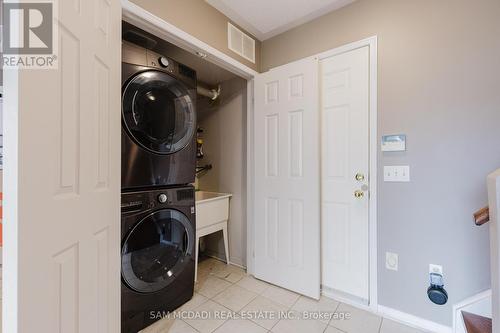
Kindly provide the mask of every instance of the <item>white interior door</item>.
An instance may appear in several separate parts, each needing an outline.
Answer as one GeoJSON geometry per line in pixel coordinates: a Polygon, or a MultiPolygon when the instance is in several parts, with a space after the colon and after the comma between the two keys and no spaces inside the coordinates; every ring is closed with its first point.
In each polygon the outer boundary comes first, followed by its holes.
{"type": "Polygon", "coordinates": [[[369,298],[369,122],[369,46],[324,59],[320,61],[322,136],[322,282],[323,287],[351,295],[365,300],[369,298]]]}
{"type": "Polygon", "coordinates": [[[57,70],[6,70],[4,75],[6,153],[5,176],[5,230],[3,300],[3,332],[16,333],[50,332],[55,333],[120,333],[120,147],[121,5],[119,0],[60,0],[58,19],[59,66],[57,70]]]}
{"type": "Polygon", "coordinates": [[[319,202],[320,186],[319,132],[318,59],[308,58],[273,69],[256,77],[255,82],[254,146],[255,194],[254,200],[255,210],[255,277],[314,298],[319,298],[320,278],[320,207],[319,202]]]}

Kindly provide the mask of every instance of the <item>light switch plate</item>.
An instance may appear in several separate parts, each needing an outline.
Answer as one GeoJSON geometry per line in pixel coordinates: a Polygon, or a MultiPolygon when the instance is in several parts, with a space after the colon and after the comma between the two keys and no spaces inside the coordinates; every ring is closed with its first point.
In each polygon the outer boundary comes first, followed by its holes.
{"type": "Polygon", "coordinates": [[[398,254],[389,252],[386,252],[386,269],[396,271],[398,271],[398,254]]]}
{"type": "Polygon", "coordinates": [[[384,166],[384,181],[387,182],[410,182],[410,167],[408,166],[384,166]]]}

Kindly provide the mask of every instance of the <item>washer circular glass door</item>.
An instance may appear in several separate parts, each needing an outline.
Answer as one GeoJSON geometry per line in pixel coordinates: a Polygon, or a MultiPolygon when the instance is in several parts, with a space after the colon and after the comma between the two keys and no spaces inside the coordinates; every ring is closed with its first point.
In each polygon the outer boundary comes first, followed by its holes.
{"type": "Polygon", "coordinates": [[[194,244],[194,230],[188,218],[178,210],[164,209],[155,212],[147,216],[137,223],[125,239],[122,249],[122,276],[127,285],[135,291],[143,293],[152,293],[160,290],[172,283],[192,260],[192,244],[194,244]]]}
{"type": "Polygon", "coordinates": [[[143,148],[156,154],[172,154],[184,148],[192,140],[195,130],[195,110],[188,89],[178,80],[166,73],[152,70],[139,73],[130,80],[124,88],[122,99],[122,115],[125,126],[132,139],[143,148]]]}

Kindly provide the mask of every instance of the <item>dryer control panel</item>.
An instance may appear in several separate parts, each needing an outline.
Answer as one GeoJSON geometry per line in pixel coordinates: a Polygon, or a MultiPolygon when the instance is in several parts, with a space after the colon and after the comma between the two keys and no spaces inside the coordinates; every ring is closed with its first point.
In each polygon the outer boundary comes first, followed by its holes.
{"type": "Polygon", "coordinates": [[[194,207],[194,189],[191,185],[187,187],[158,189],[143,191],[122,193],[121,208],[122,213],[130,213],[143,212],[147,210],[163,208],[175,208],[176,206],[185,207],[194,207]]]}

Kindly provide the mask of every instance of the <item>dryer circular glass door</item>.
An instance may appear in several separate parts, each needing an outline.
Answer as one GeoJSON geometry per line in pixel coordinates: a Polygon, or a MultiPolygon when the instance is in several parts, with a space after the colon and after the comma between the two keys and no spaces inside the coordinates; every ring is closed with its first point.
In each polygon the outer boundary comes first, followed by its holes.
{"type": "Polygon", "coordinates": [[[129,134],[135,142],[148,151],[159,154],[171,154],[183,149],[193,138],[195,130],[195,109],[189,91],[184,84],[166,73],[158,71],[146,71],[136,75],[124,87],[122,99],[122,114],[124,123],[129,134]]]}
{"type": "Polygon", "coordinates": [[[137,223],[124,240],[122,251],[122,276],[127,285],[135,291],[143,293],[152,293],[160,290],[172,283],[193,259],[192,246],[194,242],[194,230],[188,218],[178,210],[164,209],[155,212],[147,216],[137,223]]]}

